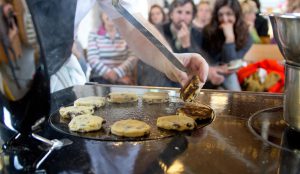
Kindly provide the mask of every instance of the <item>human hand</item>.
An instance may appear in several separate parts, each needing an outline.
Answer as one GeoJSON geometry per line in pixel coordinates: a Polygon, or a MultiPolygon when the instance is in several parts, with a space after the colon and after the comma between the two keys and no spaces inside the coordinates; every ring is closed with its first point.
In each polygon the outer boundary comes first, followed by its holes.
{"type": "Polygon", "coordinates": [[[178,32],[177,34],[177,38],[178,38],[180,42],[182,47],[185,48],[187,48],[191,46],[190,37],[190,32],[187,25],[183,22],[181,24],[181,28],[178,32]]]}
{"type": "Polygon", "coordinates": [[[3,10],[2,8],[4,16],[9,19],[10,18],[14,15],[15,15],[13,10],[13,6],[11,4],[7,3],[6,2],[3,6],[3,10]]]}
{"type": "Polygon", "coordinates": [[[220,27],[223,31],[225,38],[225,42],[227,43],[231,43],[235,42],[234,27],[233,29],[234,25],[233,27],[234,24],[231,22],[225,22],[227,23],[222,23],[220,26],[220,27]]]}
{"type": "Polygon", "coordinates": [[[15,36],[19,35],[18,34],[18,30],[17,26],[14,21],[13,21],[11,25],[13,25],[9,28],[8,33],[9,37],[11,41],[15,38],[15,36]]]}
{"type": "Polygon", "coordinates": [[[224,76],[225,72],[226,74],[226,69],[225,69],[221,66],[211,66],[209,69],[208,78],[210,82],[214,85],[219,85],[223,83],[225,79],[224,76]]]}
{"type": "Polygon", "coordinates": [[[5,5],[4,3],[2,10],[3,10],[3,14],[5,17],[8,23],[8,33],[10,40],[13,40],[16,35],[18,34],[18,30],[15,19],[15,14],[13,10],[13,6],[11,4],[7,3],[5,5]]]}
{"type": "Polygon", "coordinates": [[[133,84],[133,83],[130,77],[126,76],[124,77],[119,79],[116,81],[122,84],[129,85],[133,84]]]}
{"type": "Polygon", "coordinates": [[[174,81],[178,82],[183,86],[191,79],[193,75],[198,75],[201,81],[200,88],[203,86],[207,78],[209,68],[207,63],[204,58],[200,55],[195,53],[183,53],[179,54],[174,54],[183,64],[188,70],[188,73],[181,71],[169,62],[166,63],[165,72],[168,78],[169,78],[174,81]]]}
{"type": "Polygon", "coordinates": [[[116,81],[118,78],[118,76],[115,71],[111,70],[108,70],[106,74],[103,76],[105,79],[110,81],[111,82],[116,82],[116,81]]]}
{"type": "Polygon", "coordinates": [[[254,22],[250,21],[246,21],[247,25],[249,26],[249,30],[256,28],[255,27],[255,26],[254,22]]]}

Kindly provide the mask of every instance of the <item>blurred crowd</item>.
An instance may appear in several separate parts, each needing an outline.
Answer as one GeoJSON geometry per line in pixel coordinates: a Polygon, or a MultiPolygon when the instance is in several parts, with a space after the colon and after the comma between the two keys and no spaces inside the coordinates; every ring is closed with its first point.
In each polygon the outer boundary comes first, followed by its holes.
{"type": "MultiPolygon", "coordinates": [[[[264,17],[259,15],[261,6],[259,0],[217,0],[215,1],[203,0],[196,4],[191,0],[174,0],[170,4],[166,3],[162,6],[158,4],[154,4],[149,8],[148,21],[156,28],[166,41],[168,47],[175,53],[200,53],[206,60],[210,66],[208,78],[204,88],[211,89],[221,89],[239,91],[243,90],[237,75],[237,66],[232,66],[232,62],[236,62],[242,59],[253,44],[268,44],[276,42],[268,35],[269,27],[268,20],[264,17]]],[[[165,75],[139,60],[134,53],[131,51],[126,42],[119,33],[105,13],[101,13],[99,17],[101,24],[96,31],[90,32],[86,54],[87,65],[82,64],[85,69],[89,69],[92,71],[87,71],[90,81],[109,84],[139,85],[150,86],[180,87],[180,85],[168,79],[165,75]]],[[[287,12],[297,12],[300,8],[300,2],[289,0],[288,5],[287,12]]]]}

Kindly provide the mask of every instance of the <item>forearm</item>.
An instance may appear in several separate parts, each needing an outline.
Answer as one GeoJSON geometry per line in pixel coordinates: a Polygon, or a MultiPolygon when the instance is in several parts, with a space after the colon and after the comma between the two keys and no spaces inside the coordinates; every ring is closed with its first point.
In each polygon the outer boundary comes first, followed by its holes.
{"type": "Polygon", "coordinates": [[[111,68],[110,68],[101,62],[90,62],[89,60],[89,63],[93,71],[93,73],[99,75],[97,76],[102,76],[107,73],[107,72],[111,70],[111,68]]]}
{"type": "Polygon", "coordinates": [[[252,46],[253,42],[249,33],[247,41],[243,47],[243,48],[237,51],[235,43],[229,44],[224,44],[222,52],[222,55],[223,61],[227,63],[231,61],[231,60],[242,59],[247,52],[250,48],[252,46]]]}
{"type": "Polygon", "coordinates": [[[237,54],[236,47],[235,43],[226,43],[223,45],[222,54],[222,60],[226,63],[230,62],[232,60],[238,59],[237,54]]]}
{"type": "Polygon", "coordinates": [[[127,58],[123,63],[118,66],[119,67],[114,68],[115,72],[116,70],[120,72],[122,73],[118,73],[119,78],[121,78],[127,75],[128,75],[132,74],[136,66],[138,59],[138,58],[134,56],[131,56],[127,58]]]}

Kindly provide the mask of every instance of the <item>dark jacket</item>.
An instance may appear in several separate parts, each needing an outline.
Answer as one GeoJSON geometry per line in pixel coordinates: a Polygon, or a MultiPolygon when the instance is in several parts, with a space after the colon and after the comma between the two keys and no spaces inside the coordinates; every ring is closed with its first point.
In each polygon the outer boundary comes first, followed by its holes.
{"type": "Polygon", "coordinates": [[[240,59],[242,59],[247,52],[250,48],[252,46],[253,42],[251,38],[250,33],[247,40],[247,41],[243,48],[239,50],[236,50],[236,46],[235,43],[228,43],[230,44],[224,43],[224,44],[221,51],[216,51],[213,49],[209,49],[205,47],[207,42],[209,42],[204,39],[203,38],[202,45],[203,43],[202,48],[203,50],[206,54],[204,56],[209,65],[218,65],[224,63],[228,63],[233,60],[240,59]]]}
{"type": "Polygon", "coordinates": [[[167,78],[165,74],[148,65],[141,61],[138,61],[138,76],[137,85],[146,86],[150,86],[169,87],[180,87],[180,84],[176,82],[174,82],[167,78]]]}
{"type": "Polygon", "coordinates": [[[41,42],[42,48],[46,57],[46,61],[49,74],[50,76],[57,72],[69,57],[70,57],[73,43],[74,35],[74,25],[77,0],[31,0],[27,1],[29,10],[30,9],[34,24],[35,24],[38,37],[41,42]]]}
{"type": "Polygon", "coordinates": [[[269,36],[268,31],[269,30],[268,23],[267,19],[266,19],[258,14],[257,13],[255,23],[255,27],[257,32],[260,37],[262,36],[264,37],[269,36]]]}
{"type": "Polygon", "coordinates": [[[185,48],[177,49],[175,45],[175,41],[176,42],[173,36],[170,28],[171,24],[172,23],[166,23],[166,24],[159,26],[157,26],[157,27],[160,32],[165,38],[172,48],[172,50],[176,53],[201,53],[201,49],[200,47],[201,45],[202,35],[198,30],[193,27],[191,29],[191,45],[189,48],[185,48]]]}

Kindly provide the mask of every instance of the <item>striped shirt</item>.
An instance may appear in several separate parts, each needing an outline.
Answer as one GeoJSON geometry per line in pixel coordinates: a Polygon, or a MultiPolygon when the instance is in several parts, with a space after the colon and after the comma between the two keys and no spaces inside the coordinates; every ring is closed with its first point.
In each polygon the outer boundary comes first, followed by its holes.
{"type": "Polygon", "coordinates": [[[89,34],[87,58],[88,62],[92,68],[91,77],[97,77],[105,75],[110,69],[116,72],[119,78],[126,76],[130,76],[132,73],[135,66],[137,62],[137,58],[131,53],[125,40],[122,39],[118,33],[113,40],[107,35],[109,34],[99,35],[93,31],[89,34]]]}

